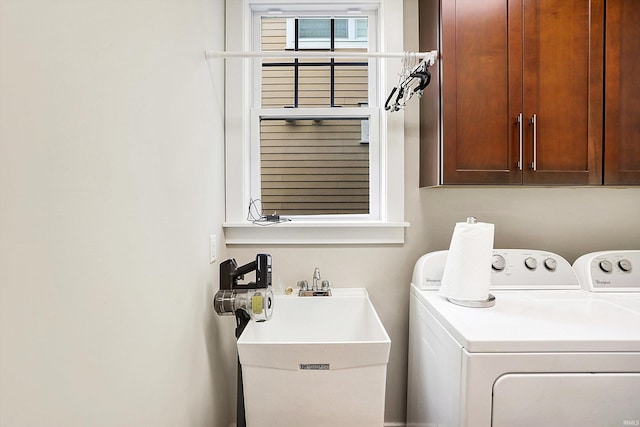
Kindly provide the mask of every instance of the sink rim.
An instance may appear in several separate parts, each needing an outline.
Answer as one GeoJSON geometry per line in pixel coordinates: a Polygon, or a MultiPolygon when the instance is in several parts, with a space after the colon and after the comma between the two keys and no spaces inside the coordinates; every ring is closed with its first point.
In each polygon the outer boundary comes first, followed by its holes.
{"type": "Polygon", "coordinates": [[[324,345],[328,344],[339,345],[390,343],[390,338],[365,288],[340,288],[333,296],[305,297],[281,295],[275,295],[273,317],[265,322],[250,322],[238,340],[238,345],[263,345],[267,344],[290,345],[324,345]],[[364,315],[366,323],[354,323],[354,328],[345,332],[338,323],[352,320],[347,318],[353,313],[342,314],[341,318],[332,313],[330,318],[305,318],[301,321],[296,321],[278,316],[278,305],[287,300],[286,306],[291,307],[297,305],[308,306],[293,308],[299,312],[287,313],[290,317],[297,317],[304,308],[309,309],[314,306],[328,304],[332,301],[340,300],[341,304],[337,309],[343,309],[347,307],[343,302],[354,299],[362,301],[352,308],[363,311],[357,315],[364,315]],[[282,336],[275,336],[274,327],[285,327],[282,336]],[[335,330],[325,331],[320,328],[325,327],[339,328],[338,336],[333,337],[335,330]]]}

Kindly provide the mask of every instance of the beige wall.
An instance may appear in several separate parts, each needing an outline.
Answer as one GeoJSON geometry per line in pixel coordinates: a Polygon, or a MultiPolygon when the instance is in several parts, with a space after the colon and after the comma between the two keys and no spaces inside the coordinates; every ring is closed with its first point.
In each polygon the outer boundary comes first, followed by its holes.
{"type": "Polygon", "coordinates": [[[205,49],[223,50],[224,10],[223,1],[195,0],[57,0],[0,0],[0,427],[200,426],[228,427],[235,415],[229,390],[236,377],[226,366],[234,363],[233,319],[220,319],[211,312],[211,300],[218,281],[217,266],[208,263],[208,235],[221,232],[223,217],[223,64],[212,62],[209,69],[203,53],[205,49]]]}
{"type": "MultiPolygon", "coordinates": [[[[412,226],[406,230],[406,242],[404,246],[359,247],[230,247],[230,254],[238,259],[250,260],[257,251],[267,251],[273,255],[274,283],[292,286],[297,280],[310,279],[315,266],[319,266],[324,277],[331,279],[337,287],[366,286],[392,341],[392,349],[388,369],[386,415],[387,422],[403,422],[405,418],[408,320],[408,288],[414,263],[420,255],[430,251],[448,248],[454,224],[470,215],[495,224],[495,246],[513,248],[521,247],[545,249],[559,253],[572,262],[579,254],[602,249],[640,249],[640,227],[637,219],[640,214],[640,188],[445,188],[419,189],[418,110],[415,103],[407,106],[405,133],[405,216],[412,226]]],[[[405,19],[406,49],[417,49],[417,0],[405,0],[405,19]]]]}

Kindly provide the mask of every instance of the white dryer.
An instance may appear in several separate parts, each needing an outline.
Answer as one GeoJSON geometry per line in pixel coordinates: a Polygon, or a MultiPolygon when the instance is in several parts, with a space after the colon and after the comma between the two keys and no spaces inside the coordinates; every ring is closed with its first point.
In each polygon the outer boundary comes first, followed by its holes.
{"type": "Polygon", "coordinates": [[[437,293],[448,251],[435,252],[422,256],[415,265],[410,292],[410,323],[407,426],[487,427],[626,426],[640,425],[640,308],[625,305],[612,298],[582,288],[570,264],[558,254],[534,250],[496,249],[494,253],[491,292],[497,300],[495,306],[488,308],[468,308],[452,304],[437,293]]]}

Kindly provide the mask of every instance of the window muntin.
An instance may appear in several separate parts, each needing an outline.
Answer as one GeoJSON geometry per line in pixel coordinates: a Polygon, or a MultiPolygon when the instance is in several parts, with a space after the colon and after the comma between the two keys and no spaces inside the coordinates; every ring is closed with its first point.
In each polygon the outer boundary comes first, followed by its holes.
{"type": "Polygon", "coordinates": [[[344,58],[330,60],[303,58],[296,60],[277,58],[267,58],[262,61],[261,82],[261,108],[300,108],[347,107],[356,108],[361,105],[369,103],[369,85],[368,62],[358,58],[354,59],[344,58]]]}
{"type": "MultiPolygon", "coordinates": [[[[270,58],[262,60],[261,81],[261,108],[337,107],[356,106],[368,102],[369,94],[369,61],[365,58],[296,58],[292,59],[270,58]]],[[[303,50],[300,46],[310,39],[323,44],[320,48],[340,52],[366,52],[368,47],[368,35],[359,38],[363,42],[357,47],[344,48],[339,46],[339,36],[351,34],[354,41],[358,30],[356,23],[361,23],[360,31],[368,32],[368,18],[314,17],[278,17],[262,16],[260,22],[260,49],[264,51],[303,50]],[[303,25],[316,22],[317,26],[303,25]],[[348,29],[346,23],[351,23],[348,29]]]]}

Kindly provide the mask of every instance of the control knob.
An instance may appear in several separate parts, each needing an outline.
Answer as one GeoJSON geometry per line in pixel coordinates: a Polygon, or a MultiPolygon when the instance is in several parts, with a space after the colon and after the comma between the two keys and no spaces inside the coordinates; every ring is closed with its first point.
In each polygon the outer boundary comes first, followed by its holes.
{"type": "Polygon", "coordinates": [[[599,262],[599,266],[602,271],[606,273],[611,273],[613,269],[613,266],[611,262],[607,260],[603,260],[599,262]]]}
{"type": "Polygon", "coordinates": [[[524,263],[527,269],[528,268],[530,270],[535,270],[537,267],[537,263],[536,259],[532,257],[529,257],[525,259],[524,263]]]}
{"type": "Polygon", "coordinates": [[[632,266],[630,261],[626,259],[623,259],[618,262],[618,264],[619,268],[623,271],[625,272],[629,272],[632,270],[632,266]]]}
{"type": "Polygon", "coordinates": [[[492,269],[496,271],[502,271],[504,270],[506,266],[506,262],[504,257],[503,256],[498,254],[494,254],[492,260],[492,269]]]}
{"type": "Polygon", "coordinates": [[[551,271],[555,271],[557,266],[557,261],[553,258],[549,257],[544,260],[544,265],[547,270],[551,271]]]}

